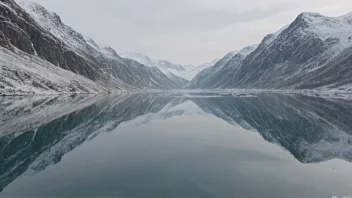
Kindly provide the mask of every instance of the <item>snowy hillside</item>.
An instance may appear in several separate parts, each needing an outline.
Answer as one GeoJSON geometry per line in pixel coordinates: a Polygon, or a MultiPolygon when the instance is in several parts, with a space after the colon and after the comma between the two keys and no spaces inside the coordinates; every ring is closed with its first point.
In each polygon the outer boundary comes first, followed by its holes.
{"type": "MultiPolygon", "coordinates": [[[[107,92],[108,90],[102,86],[84,77],[65,70],[53,65],[47,61],[45,61],[34,55],[29,55],[19,50],[13,52],[7,49],[0,47],[0,91],[0,95],[15,95],[42,94],[74,93],[98,93],[107,92]]],[[[118,91],[124,91],[123,89],[118,91]]]]}

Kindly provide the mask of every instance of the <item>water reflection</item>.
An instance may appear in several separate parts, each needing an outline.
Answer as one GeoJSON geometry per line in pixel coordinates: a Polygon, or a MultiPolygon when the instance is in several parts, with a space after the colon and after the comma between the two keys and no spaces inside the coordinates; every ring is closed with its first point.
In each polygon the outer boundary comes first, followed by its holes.
{"type": "Polygon", "coordinates": [[[267,141],[277,144],[290,151],[296,159],[303,163],[316,163],[336,158],[352,161],[352,104],[349,100],[314,98],[300,95],[292,96],[287,96],[271,94],[262,94],[255,97],[245,98],[222,97],[220,98],[202,98],[192,99],[195,103],[205,111],[211,113],[224,120],[232,124],[238,124],[247,129],[259,132],[267,141]]]}
{"type": "Polygon", "coordinates": [[[108,132],[113,130],[121,123],[149,113],[155,113],[160,111],[163,107],[171,102],[176,103],[180,100],[173,101],[171,97],[159,97],[149,94],[138,94],[131,96],[99,96],[89,97],[83,96],[40,98],[14,98],[12,99],[2,98],[1,106],[0,149],[0,190],[27,171],[36,172],[45,169],[48,165],[58,163],[62,156],[74,149],[88,139],[92,138],[102,132],[108,132]]]}
{"type": "Polygon", "coordinates": [[[195,95],[149,94],[141,94],[114,96],[109,95],[85,96],[79,95],[67,97],[0,98],[1,117],[0,128],[0,189],[4,188],[12,182],[23,175],[33,175],[45,169],[50,165],[59,163],[63,156],[85,142],[94,138],[104,132],[114,131],[122,123],[134,120],[137,125],[143,125],[153,120],[165,120],[173,117],[187,114],[208,115],[213,115],[233,125],[238,125],[247,130],[258,132],[269,142],[276,144],[287,150],[298,160],[303,163],[317,163],[333,159],[341,159],[352,162],[352,102],[340,99],[332,99],[314,98],[300,95],[292,96],[269,94],[259,94],[254,97],[239,97],[212,95],[195,95]],[[189,107],[180,108],[180,104],[185,104],[190,102],[195,104],[204,111],[194,111],[189,107]]]}

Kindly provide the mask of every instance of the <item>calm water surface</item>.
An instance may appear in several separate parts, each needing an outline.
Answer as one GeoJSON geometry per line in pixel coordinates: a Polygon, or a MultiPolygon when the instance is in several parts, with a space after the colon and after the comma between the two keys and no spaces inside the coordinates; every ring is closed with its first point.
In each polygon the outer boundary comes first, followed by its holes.
{"type": "Polygon", "coordinates": [[[324,198],[352,196],[352,102],[347,100],[314,98],[299,95],[289,96],[270,94],[260,94],[249,97],[224,96],[213,94],[137,94],[118,96],[91,96],[12,98],[0,98],[0,197],[89,197],[154,198],[232,198],[236,197],[263,198],[324,198]]]}

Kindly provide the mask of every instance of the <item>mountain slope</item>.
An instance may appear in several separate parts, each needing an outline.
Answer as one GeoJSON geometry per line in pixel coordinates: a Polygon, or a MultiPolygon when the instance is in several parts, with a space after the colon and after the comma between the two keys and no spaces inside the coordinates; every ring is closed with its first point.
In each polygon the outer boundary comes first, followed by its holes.
{"type": "Polygon", "coordinates": [[[84,77],[65,70],[53,65],[47,61],[45,61],[34,55],[30,55],[18,50],[14,52],[4,48],[0,47],[0,58],[1,56],[0,65],[0,95],[17,95],[40,94],[74,93],[100,93],[109,91],[102,86],[84,77]]]}
{"type": "Polygon", "coordinates": [[[259,46],[253,45],[244,48],[239,51],[233,51],[229,53],[224,57],[217,62],[214,66],[204,70],[200,73],[188,84],[187,88],[218,88],[223,84],[230,79],[234,72],[236,72],[245,58],[259,46]]]}
{"type": "Polygon", "coordinates": [[[297,84],[297,88],[304,89],[313,89],[317,88],[322,89],[337,89],[350,92],[352,91],[352,72],[351,68],[352,64],[352,48],[348,48],[342,52],[325,66],[309,73],[301,78],[301,82],[297,84]]]}

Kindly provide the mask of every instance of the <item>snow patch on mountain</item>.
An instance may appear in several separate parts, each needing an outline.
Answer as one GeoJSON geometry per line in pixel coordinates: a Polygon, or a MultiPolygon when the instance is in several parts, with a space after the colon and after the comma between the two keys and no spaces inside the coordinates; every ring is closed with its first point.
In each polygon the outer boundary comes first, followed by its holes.
{"type": "MultiPolygon", "coordinates": [[[[323,56],[329,57],[330,60],[337,56],[344,50],[352,46],[352,13],[337,17],[330,17],[322,15],[318,13],[312,13],[306,12],[298,16],[298,19],[300,19],[306,23],[306,26],[302,26],[301,32],[302,36],[311,36],[316,37],[323,41],[323,42],[328,43],[334,42],[335,44],[329,49],[325,52],[323,56]]],[[[313,68],[309,71],[314,71],[320,68],[325,65],[321,65],[313,68]]]]}
{"type": "Polygon", "coordinates": [[[149,58],[149,57],[139,53],[124,53],[119,55],[122,57],[137,61],[138,62],[148,67],[153,67],[157,68],[168,77],[173,79],[174,75],[181,77],[183,77],[178,73],[182,70],[184,70],[184,68],[180,65],[176,65],[170,62],[166,61],[152,60],[154,59],[149,58]]]}
{"type": "Polygon", "coordinates": [[[84,57],[87,55],[84,53],[94,54],[95,50],[92,50],[95,48],[88,48],[92,45],[87,45],[87,44],[83,36],[79,33],[75,31],[70,27],[62,23],[61,18],[57,14],[52,12],[48,12],[45,8],[38,4],[30,1],[24,0],[15,0],[23,9],[25,9],[28,14],[44,29],[50,32],[53,36],[62,41],[67,45],[71,47],[69,48],[84,57]]]}
{"type": "Polygon", "coordinates": [[[14,52],[4,48],[0,47],[0,90],[0,94],[7,95],[49,94],[70,93],[96,93],[107,92],[107,89],[84,77],[65,70],[53,65],[49,62],[45,61],[34,55],[30,55],[18,50],[14,52]]]}
{"type": "Polygon", "coordinates": [[[342,48],[346,48],[352,46],[352,13],[345,15],[337,17],[330,17],[322,15],[318,13],[302,13],[299,17],[303,19],[308,25],[308,26],[302,30],[306,34],[314,34],[320,38],[321,40],[326,41],[331,38],[339,38],[339,43],[338,47],[342,48]]]}

